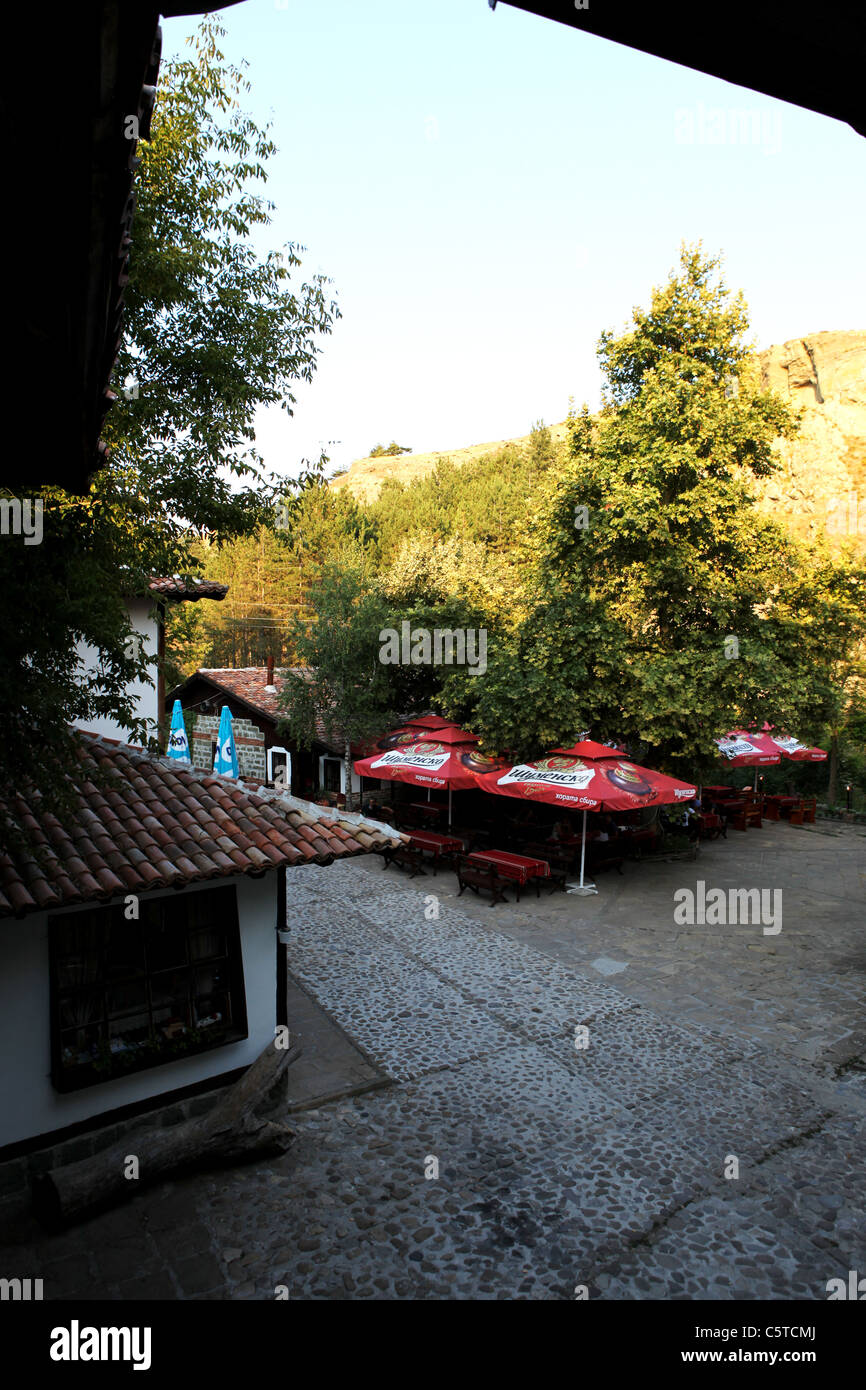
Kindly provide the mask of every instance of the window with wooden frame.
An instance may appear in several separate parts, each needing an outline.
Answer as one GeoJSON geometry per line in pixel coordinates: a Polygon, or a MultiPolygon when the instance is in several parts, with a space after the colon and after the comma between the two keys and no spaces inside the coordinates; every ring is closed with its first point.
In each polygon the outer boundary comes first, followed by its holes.
{"type": "Polygon", "coordinates": [[[139,919],[129,920],[123,905],[53,915],[49,920],[52,1080],[57,1090],[70,1091],[243,1039],[248,1035],[236,893],[235,887],[224,887],[139,901],[139,919]]]}

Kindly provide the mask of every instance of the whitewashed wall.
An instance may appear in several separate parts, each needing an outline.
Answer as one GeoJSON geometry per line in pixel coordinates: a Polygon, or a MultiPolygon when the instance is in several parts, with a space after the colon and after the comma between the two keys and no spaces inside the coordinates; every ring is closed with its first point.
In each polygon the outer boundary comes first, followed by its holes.
{"type": "MultiPolygon", "coordinates": [[[[214,881],[213,888],[236,886],[249,1038],[68,1094],[58,1093],[51,1084],[49,959],[47,913],[34,914],[21,920],[0,919],[0,1067],[0,1146],[28,1139],[251,1063],[273,1038],[276,1019],[276,939],[277,873],[273,870],[259,880],[240,875],[214,881]]],[[[202,884],[181,891],[208,891],[202,884]]],[[[143,900],[167,895],[163,892],[141,896],[143,900]]]]}
{"type": "MultiPolygon", "coordinates": [[[[126,600],[131,624],[142,640],[142,648],[144,655],[151,658],[149,663],[153,685],[148,685],[141,681],[134,682],[128,687],[130,695],[136,699],[138,716],[150,720],[149,734],[155,734],[159,715],[157,677],[158,626],[150,600],[133,598],[126,600]]],[[[130,734],[112,719],[101,718],[89,721],[79,721],[77,727],[99,735],[127,742],[130,734]]],[[[90,674],[98,670],[98,655],[95,649],[83,642],[78,644],[77,651],[80,663],[79,678],[84,683],[90,674]]]]}

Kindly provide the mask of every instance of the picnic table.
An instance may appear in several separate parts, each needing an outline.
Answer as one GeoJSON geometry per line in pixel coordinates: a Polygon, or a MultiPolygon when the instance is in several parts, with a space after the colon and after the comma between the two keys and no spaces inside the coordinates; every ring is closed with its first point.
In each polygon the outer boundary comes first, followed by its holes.
{"type": "Polygon", "coordinates": [[[726,826],[721,816],[711,812],[697,813],[697,820],[700,838],[714,839],[719,835],[723,835],[726,839],[726,826]]]}
{"type": "Polygon", "coordinates": [[[432,802],[415,802],[407,803],[410,808],[430,817],[431,819],[439,816],[446,808],[442,803],[432,802]]]}
{"type": "Polygon", "coordinates": [[[540,879],[550,877],[550,865],[546,860],[519,855],[504,851],[492,850],[474,852],[468,856],[469,863],[486,868],[493,868],[498,875],[514,882],[518,903],[520,899],[520,891],[531,879],[535,880],[536,896],[540,896],[540,879]]]}
{"type": "Polygon", "coordinates": [[[624,847],[631,852],[630,857],[640,858],[641,849],[655,844],[659,836],[654,825],[639,826],[618,825],[618,838],[624,847]]]}
{"type": "Polygon", "coordinates": [[[801,798],[797,796],[790,796],[779,794],[764,795],[764,813],[768,819],[777,820],[783,817],[790,817],[791,813],[800,808],[801,798]]]}
{"type": "Polygon", "coordinates": [[[460,838],[443,834],[438,832],[418,830],[410,832],[410,845],[415,848],[432,853],[434,860],[434,875],[437,871],[437,867],[440,856],[463,851],[463,842],[460,838]]]}

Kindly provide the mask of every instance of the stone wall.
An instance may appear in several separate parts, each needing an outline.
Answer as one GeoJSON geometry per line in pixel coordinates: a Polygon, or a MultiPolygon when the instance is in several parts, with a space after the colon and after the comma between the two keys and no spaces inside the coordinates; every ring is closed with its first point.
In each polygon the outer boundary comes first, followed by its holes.
{"type": "MultiPolygon", "coordinates": [[[[238,757],[240,775],[258,778],[266,780],[266,746],[264,733],[251,721],[243,718],[233,718],[233,728],[238,757]]],[[[217,737],[220,720],[218,715],[196,714],[194,726],[191,751],[193,766],[211,771],[213,763],[211,747],[217,737]]]]}

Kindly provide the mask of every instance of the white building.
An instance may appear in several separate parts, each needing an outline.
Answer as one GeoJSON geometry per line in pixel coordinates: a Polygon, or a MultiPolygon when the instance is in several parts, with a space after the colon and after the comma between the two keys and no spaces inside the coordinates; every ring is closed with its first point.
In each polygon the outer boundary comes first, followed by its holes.
{"type": "Polygon", "coordinates": [[[116,1110],[150,1100],[162,1102],[208,1080],[226,1079],[253,1061],[285,1022],[285,947],[279,940],[286,927],[285,867],[374,852],[398,838],[376,823],[340,815],[264,788],[254,793],[235,779],[223,778],[108,740],[87,736],[75,778],[80,806],[64,827],[41,811],[38,797],[11,796],[1,808],[27,827],[29,849],[0,858],[0,1163],[29,1149],[49,1147],[67,1136],[71,1126],[106,1124],[116,1110]]]}
{"type": "MultiPolygon", "coordinates": [[[[171,603],[197,601],[205,598],[220,601],[226,597],[228,586],[211,581],[174,576],[150,580],[147,597],[129,597],[125,600],[132,630],[130,641],[133,648],[130,655],[144,655],[150,670],[150,681],[137,680],[129,689],[136,699],[138,716],[147,720],[149,737],[157,737],[165,701],[163,669],[166,606],[171,603]]],[[[128,732],[112,719],[79,720],[78,727],[103,737],[128,741],[128,732]]],[[[82,641],[77,648],[81,681],[86,681],[98,668],[98,651],[82,641]]]]}

